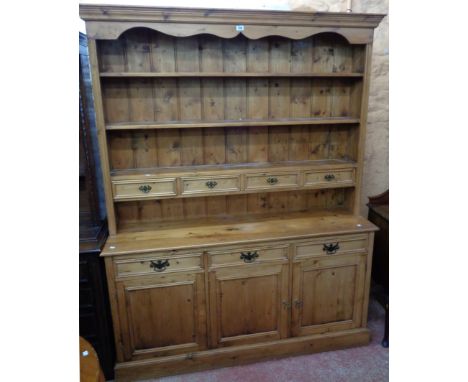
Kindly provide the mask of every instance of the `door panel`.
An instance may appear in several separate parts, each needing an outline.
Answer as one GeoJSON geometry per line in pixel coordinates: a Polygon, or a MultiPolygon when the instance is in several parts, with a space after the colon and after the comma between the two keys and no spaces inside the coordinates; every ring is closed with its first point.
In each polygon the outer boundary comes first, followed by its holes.
{"type": "Polygon", "coordinates": [[[303,307],[302,318],[303,316],[302,324],[305,326],[315,325],[338,321],[351,320],[353,315],[356,274],[356,266],[347,266],[345,267],[315,270],[311,270],[303,272],[303,282],[311,291],[302,294],[303,307]]]}
{"type": "Polygon", "coordinates": [[[302,261],[294,264],[293,271],[292,331],[294,335],[305,335],[360,327],[365,270],[365,264],[366,254],[356,255],[302,261]]]}
{"type": "Polygon", "coordinates": [[[202,273],[196,274],[169,274],[162,276],[155,276],[118,282],[118,304],[123,323],[122,328],[122,337],[126,339],[125,355],[127,360],[139,359],[154,356],[162,356],[194,351],[206,348],[206,314],[204,296],[204,278],[202,273]]]}
{"type": "Polygon", "coordinates": [[[193,337],[195,333],[193,320],[174,320],[175,317],[186,317],[190,318],[193,314],[194,308],[194,290],[193,283],[188,284],[168,287],[166,286],[150,286],[147,288],[126,289],[126,295],[129,317],[131,317],[131,324],[135,349],[146,349],[177,345],[193,342],[193,337]]]}
{"type": "Polygon", "coordinates": [[[287,337],[288,294],[288,279],[287,264],[268,265],[262,264],[247,264],[243,266],[215,269],[210,272],[210,305],[212,329],[212,347],[259,342],[272,339],[287,337]]]}
{"type": "Polygon", "coordinates": [[[277,327],[278,317],[277,304],[270,304],[278,299],[278,279],[277,275],[268,275],[242,279],[226,280],[219,283],[219,296],[221,332],[222,338],[231,337],[244,334],[252,334],[262,332],[276,331],[277,327]]]}

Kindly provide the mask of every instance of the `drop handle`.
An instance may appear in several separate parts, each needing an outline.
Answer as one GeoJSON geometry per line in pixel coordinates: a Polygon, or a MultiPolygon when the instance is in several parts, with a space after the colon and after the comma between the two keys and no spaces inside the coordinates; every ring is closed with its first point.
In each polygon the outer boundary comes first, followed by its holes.
{"type": "Polygon", "coordinates": [[[333,174],[328,174],[324,176],[324,179],[327,181],[331,181],[335,179],[335,175],[333,174]]]}
{"type": "Polygon", "coordinates": [[[303,304],[303,302],[299,300],[295,300],[294,302],[295,308],[299,309],[302,308],[303,304]]]}
{"type": "Polygon", "coordinates": [[[339,244],[337,241],[334,245],[333,243],[325,244],[323,246],[323,251],[324,251],[328,254],[334,254],[340,249],[339,244]]]}
{"type": "Polygon", "coordinates": [[[208,181],[204,184],[210,189],[212,189],[216,187],[218,183],[215,181],[208,181]]]}
{"type": "Polygon", "coordinates": [[[165,260],[150,261],[150,268],[154,268],[152,269],[157,272],[162,272],[167,269],[166,268],[170,266],[170,264],[168,260],[167,259],[165,260]]]}
{"type": "Polygon", "coordinates": [[[149,185],[143,185],[139,187],[139,190],[144,193],[149,193],[151,191],[152,187],[149,185]]]}
{"type": "Polygon", "coordinates": [[[251,263],[255,261],[255,259],[259,257],[257,251],[249,251],[245,252],[241,252],[240,259],[244,261],[246,263],[251,263]]]}
{"type": "Polygon", "coordinates": [[[266,180],[268,184],[273,185],[278,183],[278,178],[276,177],[268,177],[266,180]]]}

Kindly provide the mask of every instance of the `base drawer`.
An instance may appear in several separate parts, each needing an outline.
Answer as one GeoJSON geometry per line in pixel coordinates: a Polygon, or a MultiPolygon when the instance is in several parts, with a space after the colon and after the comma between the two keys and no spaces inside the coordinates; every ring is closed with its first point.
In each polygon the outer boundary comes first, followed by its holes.
{"type": "Polygon", "coordinates": [[[309,241],[300,242],[295,245],[295,258],[302,258],[333,255],[339,255],[348,253],[365,252],[367,251],[368,243],[368,235],[345,235],[341,236],[327,237],[309,241]]]}
{"type": "Polygon", "coordinates": [[[211,266],[238,265],[246,263],[258,263],[267,261],[282,260],[288,260],[288,245],[276,247],[254,247],[256,246],[242,248],[216,251],[209,251],[209,262],[211,266]]]}
{"type": "Polygon", "coordinates": [[[137,259],[118,259],[114,260],[117,277],[123,277],[154,274],[155,275],[165,273],[199,270],[202,270],[202,264],[201,255],[178,257],[174,257],[155,254],[154,257],[145,254],[145,258],[137,259]]]}

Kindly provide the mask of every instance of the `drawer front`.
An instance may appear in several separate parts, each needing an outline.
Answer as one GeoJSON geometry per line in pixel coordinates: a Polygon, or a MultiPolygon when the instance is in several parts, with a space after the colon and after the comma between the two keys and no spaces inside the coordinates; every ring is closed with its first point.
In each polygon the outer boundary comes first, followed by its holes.
{"type": "Polygon", "coordinates": [[[277,247],[253,247],[215,251],[209,251],[209,262],[212,267],[231,265],[239,265],[251,263],[259,263],[278,260],[288,261],[288,245],[277,247]]]}
{"type": "Polygon", "coordinates": [[[368,247],[368,235],[346,235],[344,236],[339,236],[329,237],[303,242],[296,244],[295,257],[296,259],[301,258],[336,255],[360,252],[366,252],[368,247]]]}
{"type": "Polygon", "coordinates": [[[265,189],[270,189],[286,187],[299,187],[299,174],[297,173],[267,174],[264,173],[260,174],[246,174],[246,190],[265,189]]]}
{"type": "Polygon", "coordinates": [[[176,196],[176,185],[175,178],[164,178],[166,179],[150,180],[145,182],[139,181],[114,181],[113,184],[114,199],[117,200],[132,199],[149,198],[169,196],[176,196]]]}
{"type": "Polygon", "coordinates": [[[306,172],[304,185],[305,187],[319,185],[323,186],[332,185],[350,185],[354,184],[354,169],[347,170],[340,170],[325,172],[306,172]]]}
{"type": "Polygon", "coordinates": [[[201,255],[181,257],[173,257],[155,254],[154,257],[149,257],[145,254],[145,258],[137,259],[126,259],[122,260],[116,259],[115,262],[116,273],[117,277],[125,277],[143,275],[155,275],[176,272],[200,270],[202,269],[202,264],[201,255]]]}
{"type": "Polygon", "coordinates": [[[208,194],[220,192],[235,192],[240,191],[240,178],[237,174],[233,176],[202,177],[186,178],[182,178],[182,195],[199,194],[208,194]]]}

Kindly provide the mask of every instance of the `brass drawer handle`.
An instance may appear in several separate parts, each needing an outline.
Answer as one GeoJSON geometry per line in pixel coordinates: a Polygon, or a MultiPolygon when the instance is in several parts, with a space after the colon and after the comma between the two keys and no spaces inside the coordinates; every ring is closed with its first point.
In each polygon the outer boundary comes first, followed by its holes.
{"type": "Polygon", "coordinates": [[[246,252],[241,252],[240,259],[244,261],[246,263],[251,263],[255,261],[255,259],[259,257],[257,251],[250,251],[246,252]]]}
{"type": "Polygon", "coordinates": [[[324,176],[324,179],[328,181],[331,181],[335,179],[335,175],[333,174],[328,174],[324,176]]]}
{"type": "Polygon", "coordinates": [[[154,261],[150,261],[150,268],[154,268],[152,269],[157,272],[162,272],[167,269],[166,268],[170,266],[169,262],[166,258],[166,260],[157,260],[156,262],[154,261]]]}
{"type": "Polygon", "coordinates": [[[324,244],[323,247],[323,251],[326,251],[327,254],[334,254],[340,249],[339,244],[338,242],[334,244],[332,243],[328,244],[324,244]]]}
{"type": "Polygon", "coordinates": [[[151,191],[152,187],[149,185],[143,185],[139,187],[139,190],[144,193],[149,193],[151,191]]]}
{"type": "Polygon", "coordinates": [[[266,179],[267,183],[269,183],[271,185],[277,184],[278,182],[278,178],[276,177],[269,177],[266,179]]]}
{"type": "Polygon", "coordinates": [[[212,189],[217,186],[218,183],[215,181],[208,181],[205,183],[208,188],[211,189],[212,189]]]}

